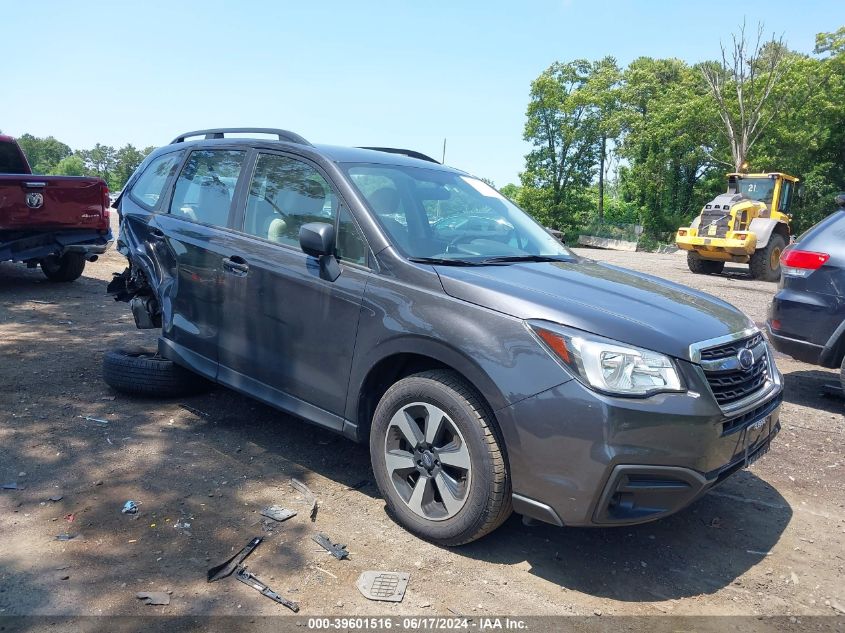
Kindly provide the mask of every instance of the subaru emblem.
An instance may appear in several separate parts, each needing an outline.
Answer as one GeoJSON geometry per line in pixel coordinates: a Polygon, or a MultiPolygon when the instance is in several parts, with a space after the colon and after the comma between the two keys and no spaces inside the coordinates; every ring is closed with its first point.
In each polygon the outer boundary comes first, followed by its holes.
{"type": "Polygon", "coordinates": [[[743,370],[748,370],[753,366],[754,362],[754,357],[753,353],[750,349],[744,348],[737,353],[737,359],[740,366],[743,370]]]}

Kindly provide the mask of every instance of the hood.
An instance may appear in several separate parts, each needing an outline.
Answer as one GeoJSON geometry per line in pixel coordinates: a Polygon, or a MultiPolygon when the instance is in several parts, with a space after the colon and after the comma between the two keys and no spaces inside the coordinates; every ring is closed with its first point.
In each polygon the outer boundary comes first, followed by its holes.
{"type": "Polygon", "coordinates": [[[550,321],[689,361],[689,344],[738,332],[753,326],[749,318],[730,304],[710,295],[659,278],[588,260],[582,259],[572,262],[517,263],[503,266],[471,267],[435,266],[445,292],[451,296],[519,318],[550,321]]]}

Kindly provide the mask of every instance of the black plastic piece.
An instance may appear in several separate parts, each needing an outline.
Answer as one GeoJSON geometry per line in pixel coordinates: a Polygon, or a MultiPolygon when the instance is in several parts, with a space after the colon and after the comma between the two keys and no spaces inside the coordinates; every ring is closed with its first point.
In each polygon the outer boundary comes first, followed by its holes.
{"type": "Polygon", "coordinates": [[[244,567],[239,567],[235,575],[236,579],[245,584],[258,591],[264,596],[288,608],[295,613],[299,611],[299,604],[295,602],[288,600],[269,588],[266,584],[261,581],[244,567]]]}
{"type": "Polygon", "coordinates": [[[418,159],[437,164],[441,164],[440,162],[433,158],[420,152],[413,150],[399,148],[377,147],[360,147],[360,149],[365,149],[395,154],[404,155],[413,158],[418,159]]]}
{"type": "Polygon", "coordinates": [[[170,144],[182,143],[187,139],[193,137],[203,137],[206,139],[223,139],[227,133],[246,133],[276,135],[279,140],[305,145],[311,145],[311,143],[298,134],[287,130],[272,128],[247,128],[219,128],[193,131],[184,133],[176,137],[170,144]]]}
{"type": "Polygon", "coordinates": [[[596,524],[634,523],[652,520],[684,508],[711,484],[702,475],[685,468],[654,466],[634,466],[622,465],[615,468],[597,506],[594,518],[596,524]]]}
{"type": "Polygon", "coordinates": [[[346,546],[342,544],[334,544],[326,534],[322,533],[319,533],[311,537],[313,540],[339,560],[342,560],[349,557],[349,553],[346,549],[346,546]]]}
{"type": "Polygon", "coordinates": [[[255,537],[243,548],[236,554],[225,562],[208,570],[207,577],[207,582],[211,583],[226,577],[232,574],[249,554],[262,542],[263,537],[255,537]]]}

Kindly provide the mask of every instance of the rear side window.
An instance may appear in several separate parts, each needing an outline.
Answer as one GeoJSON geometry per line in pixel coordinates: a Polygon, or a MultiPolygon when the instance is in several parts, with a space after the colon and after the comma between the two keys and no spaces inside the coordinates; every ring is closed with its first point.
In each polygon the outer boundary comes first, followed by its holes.
{"type": "Polygon", "coordinates": [[[168,180],[174,172],[182,156],[181,152],[167,154],[152,160],[131,188],[130,194],[138,203],[150,208],[155,208],[158,204],[168,180]]]}
{"type": "Polygon", "coordinates": [[[16,144],[11,142],[0,142],[0,174],[22,174],[27,173],[24,162],[16,144]]]}
{"type": "Polygon", "coordinates": [[[201,150],[192,153],[177,179],[170,207],[170,214],[194,221],[219,226],[226,226],[232,199],[246,152],[238,150],[201,150]]]}

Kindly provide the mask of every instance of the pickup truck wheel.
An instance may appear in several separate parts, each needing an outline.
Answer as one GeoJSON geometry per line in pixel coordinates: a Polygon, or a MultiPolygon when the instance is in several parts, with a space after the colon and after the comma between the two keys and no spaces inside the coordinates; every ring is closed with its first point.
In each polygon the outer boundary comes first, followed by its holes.
{"type": "Polygon", "coordinates": [[[770,281],[778,281],[780,277],[781,273],[780,257],[786,245],[786,240],[780,233],[773,233],[770,238],[766,246],[758,250],[751,256],[749,264],[752,277],[757,280],[770,281]]]}
{"type": "Polygon", "coordinates": [[[471,387],[453,371],[431,370],[406,377],[389,388],[376,408],[370,435],[371,460],[376,480],[392,516],[406,529],[423,538],[441,545],[456,546],[476,540],[498,527],[512,513],[510,481],[502,444],[489,409],[471,387]]]}
{"type": "Polygon", "coordinates": [[[696,274],[720,274],[724,268],[724,261],[719,261],[702,259],[695,251],[689,251],[687,257],[687,261],[690,271],[696,274]]]}
{"type": "Polygon", "coordinates": [[[53,255],[43,259],[40,262],[40,266],[44,274],[50,281],[59,282],[70,282],[79,278],[82,274],[84,270],[86,262],[84,254],[80,253],[66,253],[60,257],[53,255]]]}
{"type": "Polygon", "coordinates": [[[104,381],[117,391],[135,396],[156,397],[171,397],[199,392],[210,388],[210,383],[198,375],[160,356],[156,352],[139,349],[130,350],[119,349],[106,352],[103,361],[102,371],[104,381]]]}

